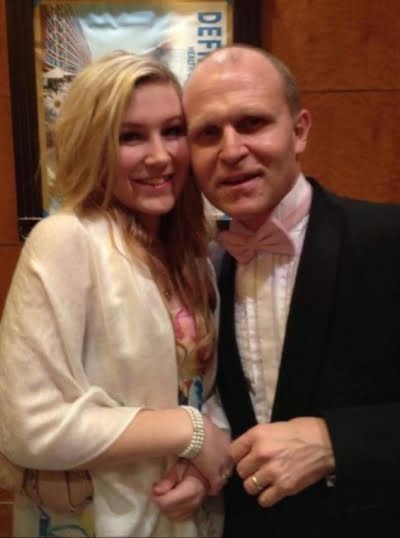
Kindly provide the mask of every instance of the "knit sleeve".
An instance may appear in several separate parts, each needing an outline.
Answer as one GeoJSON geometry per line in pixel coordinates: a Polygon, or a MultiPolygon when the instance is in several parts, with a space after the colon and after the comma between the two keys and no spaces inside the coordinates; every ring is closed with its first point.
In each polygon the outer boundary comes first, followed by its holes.
{"type": "Polygon", "coordinates": [[[68,469],[89,461],[107,449],[119,436],[138,412],[137,408],[122,407],[100,387],[89,384],[83,365],[86,319],[90,310],[90,301],[93,290],[87,231],[73,214],[46,218],[35,226],[23,247],[7,298],[0,327],[0,449],[11,461],[26,467],[49,469],[68,469]]]}

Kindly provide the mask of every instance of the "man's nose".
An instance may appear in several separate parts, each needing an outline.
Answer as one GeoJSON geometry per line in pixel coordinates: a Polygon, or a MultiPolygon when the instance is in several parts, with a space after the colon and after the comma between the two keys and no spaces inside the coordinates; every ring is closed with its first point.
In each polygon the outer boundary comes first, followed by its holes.
{"type": "Polygon", "coordinates": [[[235,163],[235,162],[240,160],[246,155],[248,151],[244,143],[242,135],[232,126],[226,126],[223,131],[221,139],[221,147],[220,156],[223,161],[229,164],[235,163]]]}

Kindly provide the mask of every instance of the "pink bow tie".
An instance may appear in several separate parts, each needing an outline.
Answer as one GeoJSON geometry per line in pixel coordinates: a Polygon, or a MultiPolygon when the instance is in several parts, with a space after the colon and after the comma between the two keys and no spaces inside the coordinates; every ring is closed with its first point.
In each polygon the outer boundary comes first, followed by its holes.
{"type": "Polygon", "coordinates": [[[296,252],[294,243],[287,231],[291,229],[308,213],[311,201],[311,193],[307,193],[299,205],[280,222],[277,218],[273,217],[269,219],[254,233],[233,231],[229,230],[220,232],[217,239],[220,243],[239,263],[246,264],[250,262],[258,251],[263,251],[278,254],[283,254],[293,256],[296,252]]]}
{"type": "Polygon", "coordinates": [[[266,251],[277,254],[295,255],[295,249],[294,243],[282,226],[276,219],[271,219],[263,227],[263,233],[252,235],[238,232],[228,231],[219,232],[218,240],[230,254],[243,264],[247,264],[255,255],[257,251],[266,251]]]}

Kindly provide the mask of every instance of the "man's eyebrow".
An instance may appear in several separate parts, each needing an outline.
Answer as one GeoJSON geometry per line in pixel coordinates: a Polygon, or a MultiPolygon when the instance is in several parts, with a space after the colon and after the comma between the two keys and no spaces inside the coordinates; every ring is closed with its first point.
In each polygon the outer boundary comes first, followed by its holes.
{"type": "MultiPolygon", "coordinates": [[[[214,111],[213,113],[209,113],[199,116],[193,118],[193,120],[188,119],[188,132],[191,133],[199,131],[206,127],[210,126],[214,126],[219,124],[220,120],[218,112],[214,111]]],[[[248,105],[245,104],[236,111],[230,118],[230,122],[239,122],[242,118],[254,116],[257,117],[264,117],[272,115],[264,111],[260,106],[248,105]]]]}
{"type": "Polygon", "coordinates": [[[188,120],[187,125],[188,123],[188,130],[189,134],[192,133],[199,131],[206,127],[210,125],[214,125],[218,123],[218,119],[215,115],[209,114],[200,117],[196,117],[192,120],[188,120]]]}

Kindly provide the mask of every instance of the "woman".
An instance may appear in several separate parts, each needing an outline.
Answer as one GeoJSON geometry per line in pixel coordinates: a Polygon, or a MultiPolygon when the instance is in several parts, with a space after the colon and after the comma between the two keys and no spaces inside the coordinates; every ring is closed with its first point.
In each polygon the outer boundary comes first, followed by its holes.
{"type": "Polygon", "coordinates": [[[212,386],[215,371],[214,354],[215,332],[213,314],[216,298],[207,257],[207,236],[201,195],[188,176],[189,162],[179,85],[174,76],[154,59],[117,51],[88,65],[72,82],[54,131],[57,166],[56,194],[62,209],[36,225],[24,245],[7,299],[0,330],[0,368],[1,449],[12,462],[31,469],[89,469],[94,487],[93,505],[78,516],[71,514],[56,515],[23,496],[15,496],[15,531],[18,536],[88,535],[91,525],[88,518],[92,509],[96,536],[197,536],[200,532],[196,510],[206,493],[217,493],[231,467],[227,436],[198,411],[212,386]],[[178,462],[174,494],[166,504],[159,499],[170,493],[161,486],[151,489],[178,462]]]}

